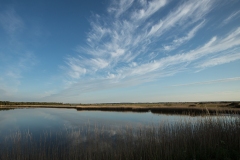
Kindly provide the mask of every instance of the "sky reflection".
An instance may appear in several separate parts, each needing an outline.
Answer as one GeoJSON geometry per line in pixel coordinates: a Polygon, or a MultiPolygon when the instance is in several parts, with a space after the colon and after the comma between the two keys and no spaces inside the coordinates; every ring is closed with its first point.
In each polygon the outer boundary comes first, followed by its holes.
{"type": "Polygon", "coordinates": [[[63,130],[79,130],[77,129],[87,130],[85,129],[91,130],[97,127],[102,128],[109,129],[113,129],[109,132],[114,133],[114,129],[116,130],[122,127],[127,126],[136,127],[148,125],[158,125],[159,123],[170,122],[175,122],[187,120],[195,121],[201,118],[200,116],[193,117],[181,115],[175,115],[153,114],[150,112],[143,113],[129,112],[117,112],[95,111],[78,111],[74,109],[64,109],[42,108],[37,108],[35,109],[18,109],[3,111],[0,112],[0,135],[3,136],[13,132],[21,131],[25,132],[30,130],[34,134],[40,134],[46,131],[59,132],[63,130]]]}

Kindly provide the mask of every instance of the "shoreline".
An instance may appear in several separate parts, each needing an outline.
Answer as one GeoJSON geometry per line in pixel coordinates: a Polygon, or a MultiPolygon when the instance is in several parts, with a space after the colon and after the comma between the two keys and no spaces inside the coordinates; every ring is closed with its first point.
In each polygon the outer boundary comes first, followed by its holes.
{"type": "Polygon", "coordinates": [[[240,114],[240,104],[237,102],[214,102],[198,103],[186,102],[184,103],[136,103],[128,104],[120,103],[98,104],[86,104],[76,105],[72,104],[50,105],[30,105],[26,104],[22,105],[2,105],[1,104],[0,109],[10,109],[31,108],[54,108],[71,109],[75,109],[78,111],[103,111],[136,112],[150,112],[159,114],[162,113],[188,114],[206,114],[231,113],[240,114]]]}

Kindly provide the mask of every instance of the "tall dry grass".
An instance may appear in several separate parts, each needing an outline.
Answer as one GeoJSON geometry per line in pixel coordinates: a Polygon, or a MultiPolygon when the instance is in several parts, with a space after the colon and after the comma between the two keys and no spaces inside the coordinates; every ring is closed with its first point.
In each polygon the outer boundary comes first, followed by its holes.
{"type": "Polygon", "coordinates": [[[205,117],[197,121],[193,122],[189,120],[173,123],[166,122],[162,123],[157,126],[151,125],[137,128],[131,127],[123,127],[116,131],[109,128],[98,127],[94,127],[92,132],[91,128],[85,129],[80,129],[64,130],[60,132],[53,133],[49,131],[46,131],[36,137],[28,131],[24,132],[17,132],[1,138],[0,153],[0,159],[7,160],[48,159],[54,160],[65,159],[97,160],[118,159],[146,159],[179,160],[194,159],[198,160],[215,159],[231,159],[236,160],[240,159],[240,118],[228,116],[219,118],[205,117]]]}

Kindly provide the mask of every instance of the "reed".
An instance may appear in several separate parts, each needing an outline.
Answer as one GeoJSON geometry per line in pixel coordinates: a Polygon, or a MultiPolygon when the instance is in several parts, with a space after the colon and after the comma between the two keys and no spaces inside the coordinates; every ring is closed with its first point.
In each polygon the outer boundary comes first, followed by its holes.
{"type": "Polygon", "coordinates": [[[178,160],[193,159],[236,159],[240,159],[240,119],[238,116],[214,117],[206,116],[196,122],[193,122],[189,120],[173,123],[167,122],[161,123],[157,126],[153,125],[138,127],[124,126],[126,127],[120,127],[116,130],[111,128],[107,128],[103,126],[98,126],[85,128],[69,129],[64,129],[60,132],[56,132],[46,131],[37,136],[28,131],[22,132],[17,132],[1,138],[0,155],[0,159],[8,160],[13,159],[17,160],[38,159],[73,159],[105,160],[110,159],[161,159],[165,160],[174,159],[178,160]]]}

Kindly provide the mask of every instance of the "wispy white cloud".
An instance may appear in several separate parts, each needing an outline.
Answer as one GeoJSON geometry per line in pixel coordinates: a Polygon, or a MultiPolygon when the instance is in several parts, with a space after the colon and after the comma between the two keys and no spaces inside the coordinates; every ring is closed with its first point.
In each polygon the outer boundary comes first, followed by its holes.
{"type": "Polygon", "coordinates": [[[4,76],[10,78],[14,79],[18,79],[22,77],[21,76],[22,72],[26,71],[32,68],[30,67],[36,65],[37,61],[36,58],[33,53],[29,52],[27,52],[20,55],[15,55],[14,59],[10,59],[13,61],[11,62],[9,62],[9,64],[5,66],[6,67],[2,69],[2,73],[6,75],[4,76]]]}
{"type": "Polygon", "coordinates": [[[202,85],[209,84],[218,83],[229,82],[236,81],[240,81],[240,77],[234,77],[230,78],[220,79],[207,81],[197,82],[192,83],[182,84],[173,85],[170,87],[179,87],[183,86],[198,85],[202,85]]]}
{"type": "Polygon", "coordinates": [[[196,0],[192,1],[187,1],[169,14],[166,18],[162,19],[156,24],[152,25],[151,29],[148,34],[150,36],[159,36],[165,32],[167,30],[173,27],[178,27],[184,25],[182,24],[186,25],[190,22],[191,23],[193,23],[203,18],[210,10],[214,1],[205,0],[199,1],[194,1],[196,0]]]}
{"type": "MultiPolygon", "coordinates": [[[[15,55],[14,59],[10,59],[11,61],[10,60],[6,66],[5,64],[3,68],[0,68],[1,74],[0,85],[0,89],[6,90],[7,91],[5,96],[9,96],[15,94],[18,90],[18,88],[21,84],[21,80],[23,77],[23,75],[26,71],[31,70],[32,66],[36,65],[37,61],[36,58],[33,53],[29,52],[27,52],[23,54],[19,56],[20,55],[15,55]]],[[[4,96],[3,94],[2,96],[4,96]]]]}
{"type": "Polygon", "coordinates": [[[4,8],[4,6],[0,12],[0,29],[1,33],[5,33],[6,36],[1,37],[4,43],[0,49],[0,67],[1,76],[0,85],[0,89],[7,91],[3,93],[0,96],[7,99],[14,96],[18,91],[18,89],[21,84],[21,79],[24,78],[24,73],[32,68],[37,62],[36,58],[33,52],[29,51],[29,49],[25,49],[23,42],[21,35],[24,31],[25,27],[25,24],[23,20],[20,15],[19,16],[13,7],[4,8]]]}
{"type": "MultiPolygon", "coordinates": [[[[108,64],[109,68],[117,67],[119,63],[130,63],[140,55],[144,55],[149,54],[149,45],[154,39],[156,35],[148,36],[156,25],[138,21],[126,18],[118,19],[114,19],[110,21],[106,21],[100,22],[101,20],[108,19],[97,15],[95,22],[91,22],[92,26],[92,29],[87,38],[88,47],[84,47],[78,46],[76,50],[82,55],[87,55],[84,57],[75,57],[67,62],[72,70],[70,75],[75,75],[71,77],[79,77],[79,73],[85,74],[89,70],[90,73],[93,69],[92,70],[90,66],[86,67],[86,63],[89,64],[89,59],[96,58],[104,59],[108,64]],[[145,32],[150,29],[149,33],[145,32]],[[72,74],[76,73],[77,75],[72,74]]],[[[163,30],[168,30],[176,25],[180,25],[179,26],[193,23],[203,17],[210,8],[211,4],[210,1],[204,0],[196,4],[191,1],[178,6],[177,11],[172,12],[163,20],[165,26],[163,30]],[[188,20],[188,22],[179,24],[181,20],[188,20]],[[184,14],[178,14],[184,10],[184,14]],[[179,17],[176,20],[176,15],[179,17]]],[[[165,5],[166,5],[166,1],[162,1],[154,0],[155,1],[142,2],[143,6],[140,10],[143,10],[145,19],[151,17],[150,15],[154,14],[158,10],[165,5]]],[[[175,42],[179,45],[185,41],[192,38],[197,31],[203,25],[203,21],[190,31],[187,36],[177,40],[176,38],[175,42]]],[[[133,15],[139,11],[139,9],[132,9],[131,8],[132,12],[128,12],[128,14],[133,15]]],[[[121,1],[120,6],[125,3],[121,1]]]]}
{"type": "Polygon", "coordinates": [[[114,0],[114,1],[111,6],[111,7],[108,8],[108,12],[111,14],[114,13],[116,17],[122,16],[120,15],[122,14],[127,10],[130,8],[134,1],[135,0],[119,0],[121,1],[114,0]]]}
{"type": "Polygon", "coordinates": [[[198,30],[204,25],[204,21],[202,22],[196,26],[191,30],[190,30],[186,36],[176,39],[174,39],[172,43],[170,45],[166,45],[162,46],[164,47],[164,50],[169,51],[176,49],[177,47],[188,41],[193,38],[198,30]]]}
{"type": "Polygon", "coordinates": [[[202,62],[196,67],[199,68],[205,68],[214,66],[223,64],[238,60],[240,60],[240,53],[235,53],[233,54],[229,54],[217,57],[211,58],[208,59],[203,62],[202,62]]]}
{"type": "Polygon", "coordinates": [[[235,18],[239,17],[240,15],[240,10],[238,11],[237,11],[233,13],[229,16],[223,21],[223,24],[227,24],[228,23],[235,18]]]}
{"type": "Polygon", "coordinates": [[[7,92],[5,90],[1,89],[0,90],[0,95],[3,96],[1,95],[6,95],[7,92]]]}
{"type": "Polygon", "coordinates": [[[24,23],[22,19],[18,16],[13,8],[11,8],[6,10],[1,13],[0,14],[0,23],[3,28],[7,33],[11,35],[15,33],[24,27],[24,23]]]}
{"type": "MultiPolygon", "coordinates": [[[[174,56],[168,56],[164,58],[147,63],[136,66],[128,67],[123,67],[118,70],[116,74],[111,74],[112,79],[107,81],[103,78],[104,79],[99,79],[95,81],[87,81],[88,85],[85,85],[83,91],[89,91],[106,88],[110,88],[114,86],[118,86],[147,82],[153,80],[158,77],[162,77],[172,75],[179,72],[183,71],[187,67],[191,66],[197,60],[207,55],[217,53],[231,48],[237,45],[240,45],[240,40],[238,31],[239,29],[234,30],[236,31],[232,31],[227,37],[216,39],[218,38],[214,37],[208,42],[201,47],[195,50],[186,53],[173,55],[174,56]],[[233,40],[238,41],[235,44],[231,43],[233,40]],[[100,87],[96,85],[102,83],[100,87]],[[113,83],[117,81],[119,83],[113,83]]],[[[238,59],[238,54],[235,54],[235,56],[228,56],[232,59],[224,61],[221,61],[221,64],[229,62],[230,60],[233,61],[238,59]]],[[[73,86],[77,87],[83,86],[81,81],[81,83],[73,86]]],[[[198,67],[200,66],[195,66],[198,67]]]]}
{"type": "Polygon", "coordinates": [[[55,90],[48,90],[43,93],[38,94],[37,97],[37,98],[41,98],[39,99],[50,96],[57,93],[57,91],[55,90]]]}
{"type": "Polygon", "coordinates": [[[68,75],[73,78],[80,78],[80,76],[86,73],[86,69],[82,67],[81,66],[81,61],[79,59],[73,58],[68,58],[67,64],[69,68],[68,75]]]}
{"type": "Polygon", "coordinates": [[[165,6],[167,4],[167,0],[154,0],[152,1],[140,0],[140,4],[141,4],[143,8],[140,9],[135,11],[132,13],[131,17],[133,21],[144,20],[148,18],[156,12],[161,8],[165,6]]]}
{"type": "Polygon", "coordinates": [[[67,58],[67,62],[66,62],[69,68],[67,69],[68,71],[68,75],[73,78],[77,79],[81,77],[83,75],[87,73],[90,73],[95,72],[99,70],[103,69],[107,67],[109,63],[105,60],[100,58],[91,58],[87,59],[82,57],[75,58],[73,57],[69,57],[71,58],[67,58]]]}
{"type": "MultiPolygon", "coordinates": [[[[208,42],[201,47],[198,48],[194,50],[188,52],[165,57],[158,60],[156,60],[152,62],[143,64],[135,68],[128,69],[130,70],[130,75],[141,74],[145,74],[151,72],[165,70],[165,71],[171,69],[172,66],[176,66],[180,67],[181,65],[185,66],[186,65],[191,66],[200,67],[199,65],[195,66],[193,63],[197,60],[204,58],[209,55],[217,54],[219,52],[225,51],[234,47],[236,47],[240,48],[240,28],[237,28],[237,29],[231,32],[226,36],[222,38],[218,39],[214,37],[208,42]]],[[[233,54],[227,55],[213,59],[214,60],[219,61],[215,63],[210,63],[210,60],[205,62],[201,67],[206,66],[204,67],[209,67],[213,65],[217,65],[230,62],[230,61],[234,61],[239,59],[239,53],[235,53],[233,54]],[[222,59],[227,58],[224,60],[222,59]]],[[[174,73],[175,67],[173,71],[174,73]]]]}
{"type": "Polygon", "coordinates": [[[226,63],[233,61],[238,60],[238,52],[234,52],[229,55],[221,55],[217,56],[220,52],[224,52],[234,48],[240,48],[240,28],[236,28],[224,35],[218,35],[207,38],[202,42],[197,44],[194,49],[183,51],[177,51],[169,55],[162,54],[162,50],[163,43],[169,42],[165,49],[171,51],[184,44],[189,44],[190,40],[198,36],[199,30],[206,26],[209,22],[206,15],[212,10],[215,1],[209,0],[195,1],[185,1],[179,4],[172,10],[169,13],[161,15],[157,13],[167,5],[167,1],[154,0],[150,1],[140,0],[136,2],[130,1],[129,5],[125,4],[126,0],[122,0],[118,5],[116,1],[108,10],[110,14],[105,17],[97,15],[95,20],[91,22],[92,30],[88,33],[86,41],[86,46],[79,46],[74,50],[78,52],[78,56],[69,57],[66,59],[67,69],[67,73],[71,78],[71,85],[62,94],[76,95],[76,92],[81,93],[109,88],[123,86],[134,85],[151,81],[158,78],[172,75],[183,71],[189,68],[198,69],[200,66],[199,61],[201,60],[204,67],[211,67],[209,56],[216,58],[211,60],[219,61],[215,65],[226,63]],[[140,5],[135,5],[132,8],[133,3],[140,3],[140,5]],[[126,5],[128,9],[120,8],[126,5]],[[174,37],[169,36],[174,32],[174,37]],[[229,59],[224,61],[224,58],[229,59]]]}

